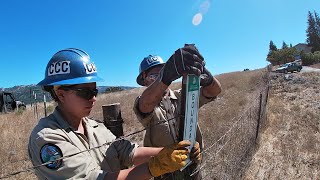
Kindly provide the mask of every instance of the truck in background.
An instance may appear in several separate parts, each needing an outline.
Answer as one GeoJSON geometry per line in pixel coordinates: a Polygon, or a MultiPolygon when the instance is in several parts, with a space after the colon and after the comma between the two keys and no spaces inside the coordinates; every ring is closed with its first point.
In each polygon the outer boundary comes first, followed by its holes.
{"type": "Polygon", "coordinates": [[[13,94],[9,92],[4,91],[0,91],[0,112],[10,112],[16,110],[17,108],[20,109],[26,109],[26,106],[24,102],[16,100],[13,94]]]}

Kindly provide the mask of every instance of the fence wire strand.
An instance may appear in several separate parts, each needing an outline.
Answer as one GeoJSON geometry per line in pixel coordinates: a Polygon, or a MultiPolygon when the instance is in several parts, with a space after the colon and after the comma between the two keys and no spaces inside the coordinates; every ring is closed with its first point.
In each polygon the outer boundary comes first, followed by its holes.
{"type": "Polygon", "coordinates": [[[91,151],[92,150],[105,146],[107,146],[117,141],[119,141],[134,135],[142,132],[151,127],[167,122],[171,121],[179,117],[180,116],[176,116],[167,120],[165,120],[158,122],[140,130],[128,134],[124,136],[122,136],[110,142],[107,142],[103,144],[90,148],[86,150],[81,151],[58,158],[54,160],[48,161],[48,162],[37,165],[27,168],[23,170],[18,171],[11,173],[8,174],[1,177],[0,178],[1,179],[9,178],[9,177],[25,172],[31,171],[35,169],[40,167],[45,166],[54,162],[57,161],[72,157],[79,154],[91,151]]]}
{"type": "MultiPolygon", "coordinates": [[[[225,142],[217,152],[213,154],[209,154],[208,151],[214,146],[228,135],[240,121],[245,114],[253,107],[256,105],[254,104],[249,107],[243,112],[235,123],[233,123],[233,124],[226,133],[222,135],[219,139],[207,148],[205,148],[202,152],[203,155],[205,153],[209,155],[209,160],[208,158],[205,162],[201,163],[201,166],[198,166],[196,169],[190,176],[192,176],[198,172],[203,168],[205,167],[207,163],[219,153],[227,144],[231,139],[231,138],[225,142]]],[[[257,98],[253,101],[255,101],[259,98],[257,98]]],[[[233,120],[237,117],[235,117],[231,120],[233,120]]]]}

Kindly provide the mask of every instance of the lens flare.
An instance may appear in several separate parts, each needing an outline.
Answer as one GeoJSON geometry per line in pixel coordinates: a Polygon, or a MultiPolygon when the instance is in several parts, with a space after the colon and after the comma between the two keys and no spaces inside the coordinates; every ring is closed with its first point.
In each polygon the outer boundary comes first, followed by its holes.
{"type": "Polygon", "coordinates": [[[192,22],[194,26],[195,26],[199,25],[202,21],[202,14],[200,13],[198,13],[194,15],[192,22]]]}
{"type": "Polygon", "coordinates": [[[205,0],[207,1],[202,2],[200,6],[199,10],[202,14],[206,14],[207,13],[209,9],[211,4],[209,0],[205,0]]]}

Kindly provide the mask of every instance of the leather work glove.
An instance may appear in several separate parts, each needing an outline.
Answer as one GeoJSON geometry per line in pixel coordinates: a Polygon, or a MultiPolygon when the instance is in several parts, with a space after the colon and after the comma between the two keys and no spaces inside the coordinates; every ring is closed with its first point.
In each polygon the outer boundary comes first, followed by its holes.
{"type": "Polygon", "coordinates": [[[186,160],[188,156],[189,152],[187,148],[186,147],[191,145],[190,141],[180,141],[180,142],[164,148],[155,156],[150,159],[148,163],[149,168],[150,172],[153,177],[157,177],[164,174],[168,173],[173,172],[180,169],[186,165],[186,160]]]}
{"type": "Polygon", "coordinates": [[[184,47],[177,50],[175,52],[169,59],[164,66],[161,71],[161,81],[165,84],[169,86],[173,81],[181,77],[182,75],[187,74],[194,74],[200,76],[203,70],[203,65],[204,67],[205,63],[204,59],[197,49],[194,44],[186,44],[184,47]]]}
{"type": "Polygon", "coordinates": [[[205,87],[206,87],[212,84],[213,80],[213,77],[211,73],[204,67],[203,68],[203,72],[200,76],[200,86],[205,87]]]}
{"type": "Polygon", "coordinates": [[[198,142],[196,142],[191,150],[190,154],[190,158],[193,162],[197,164],[200,163],[201,159],[201,157],[200,146],[198,142]]]}

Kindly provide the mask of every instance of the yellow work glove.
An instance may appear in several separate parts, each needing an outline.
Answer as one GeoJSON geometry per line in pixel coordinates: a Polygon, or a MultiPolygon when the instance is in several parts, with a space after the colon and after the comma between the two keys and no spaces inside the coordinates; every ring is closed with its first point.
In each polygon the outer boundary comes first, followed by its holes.
{"type": "Polygon", "coordinates": [[[201,157],[200,146],[198,142],[195,142],[195,143],[192,149],[191,150],[190,155],[190,159],[197,164],[201,161],[201,157]]]}
{"type": "Polygon", "coordinates": [[[191,145],[192,144],[188,141],[180,141],[180,142],[164,148],[155,156],[150,159],[148,163],[149,169],[152,176],[155,177],[178,170],[186,165],[186,160],[188,156],[189,152],[187,148],[186,147],[191,145]]]}

